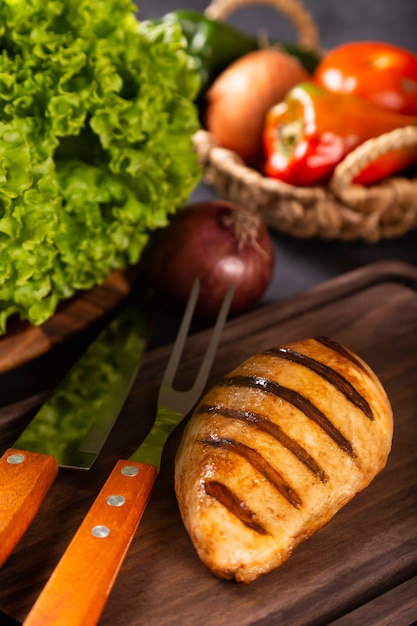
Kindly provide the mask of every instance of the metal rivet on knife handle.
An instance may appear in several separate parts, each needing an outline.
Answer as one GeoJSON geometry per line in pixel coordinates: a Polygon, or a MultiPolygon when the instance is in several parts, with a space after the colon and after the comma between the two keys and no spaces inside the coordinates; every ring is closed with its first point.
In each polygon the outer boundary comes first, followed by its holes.
{"type": "Polygon", "coordinates": [[[58,466],[55,459],[47,455],[38,454],[18,449],[9,448],[0,459],[0,566],[4,563],[32,521],[41,503],[44,499],[58,472],[58,466]]]}
{"type": "Polygon", "coordinates": [[[29,526],[55,479],[58,471],[58,466],[88,468],[93,464],[124,403],[137,374],[140,360],[146,347],[147,323],[149,304],[147,295],[140,294],[141,289],[88,347],[13,444],[0,457],[0,566],[4,563],[29,526]],[[98,393],[88,393],[83,381],[92,381],[92,375],[99,386],[98,393]]]}
{"type": "Polygon", "coordinates": [[[121,472],[124,476],[131,477],[135,476],[139,473],[139,469],[137,467],[130,465],[126,465],[128,466],[124,466],[121,470],[121,472]]]}
{"type": "Polygon", "coordinates": [[[17,465],[23,463],[25,459],[25,457],[23,454],[16,453],[9,455],[6,460],[8,461],[6,462],[12,465],[17,465]]]}

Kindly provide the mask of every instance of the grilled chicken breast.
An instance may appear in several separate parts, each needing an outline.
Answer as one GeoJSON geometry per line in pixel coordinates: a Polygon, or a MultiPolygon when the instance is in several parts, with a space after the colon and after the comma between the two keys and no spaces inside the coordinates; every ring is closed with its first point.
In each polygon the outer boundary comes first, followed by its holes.
{"type": "Polygon", "coordinates": [[[281,564],[290,556],[295,547],[328,522],[340,508],[366,487],[385,465],[391,448],[393,422],[390,402],[377,376],[358,356],[333,340],[323,337],[316,337],[273,348],[246,360],[211,389],[200,402],[186,427],[175,461],[175,490],[182,519],[201,560],[216,576],[248,583],[281,564]]]}

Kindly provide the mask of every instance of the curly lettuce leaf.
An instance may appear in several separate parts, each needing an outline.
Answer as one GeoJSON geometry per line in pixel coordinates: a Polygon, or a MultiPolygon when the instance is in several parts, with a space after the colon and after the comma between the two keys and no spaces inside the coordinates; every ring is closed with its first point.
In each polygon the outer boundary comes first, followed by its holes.
{"type": "Polygon", "coordinates": [[[15,314],[35,324],[41,324],[53,314],[58,303],[78,290],[87,289],[104,280],[113,269],[122,269],[138,261],[151,231],[166,224],[169,216],[186,200],[202,176],[191,138],[199,126],[198,115],[194,100],[199,88],[198,72],[186,51],[186,42],[178,25],[158,25],[137,21],[134,4],[127,0],[0,0],[0,275],[0,333],[5,332],[8,319],[15,314]]]}

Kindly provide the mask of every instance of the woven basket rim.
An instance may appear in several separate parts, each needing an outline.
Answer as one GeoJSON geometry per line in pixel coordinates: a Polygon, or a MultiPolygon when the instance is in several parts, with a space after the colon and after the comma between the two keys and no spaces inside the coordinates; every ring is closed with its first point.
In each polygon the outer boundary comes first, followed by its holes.
{"type": "Polygon", "coordinates": [[[307,50],[321,52],[320,35],[313,17],[310,11],[306,8],[301,0],[212,0],[206,9],[205,14],[212,19],[220,21],[224,21],[234,12],[245,7],[256,5],[264,5],[271,6],[289,18],[295,27],[297,35],[297,44],[307,50]]]}
{"type": "MultiPolygon", "coordinates": [[[[366,187],[352,183],[356,175],[370,162],[387,151],[408,146],[417,146],[417,126],[407,126],[366,141],[346,156],[344,160],[336,167],[332,178],[327,185],[311,187],[295,187],[277,179],[268,177],[246,165],[236,153],[220,145],[208,130],[202,129],[196,133],[193,139],[203,170],[204,181],[215,188],[220,197],[241,204],[251,210],[260,213],[265,224],[283,233],[299,238],[319,237],[325,239],[358,240],[374,243],[384,239],[398,237],[417,226],[417,174],[395,176],[366,187]]],[[[243,7],[262,4],[272,6],[289,17],[297,29],[299,46],[322,53],[319,34],[313,17],[301,0],[212,0],[205,12],[207,16],[222,21],[227,19],[231,13],[243,7]]]]}
{"type": "MultiPolygon", "coordinates": [[[[193,137],[194,145],[203,169],[203,180],[216,190],[220,197],[237,203],[260,214],[266,225],[282,233],[298,238],[313,238],[351,240],[361,240],[371,243],[400,236],[417,227],[417,174],[410,177],[401,175],[385,179],[368,187],[349,183],[356,161],[352,151],[345,173],[343,161],[337,177],[324,186],[297,187],[276,179],[267,177],[260,172],[246,165],[236,153],[219,145],[213,135],[202,128],[193,137]]],[[[357,160],[368,157],[370,151],[391,140],[410,142],[417,146],[417,127],[405,127],[369,141],[368,145],[362,144],[357,160]]]]}

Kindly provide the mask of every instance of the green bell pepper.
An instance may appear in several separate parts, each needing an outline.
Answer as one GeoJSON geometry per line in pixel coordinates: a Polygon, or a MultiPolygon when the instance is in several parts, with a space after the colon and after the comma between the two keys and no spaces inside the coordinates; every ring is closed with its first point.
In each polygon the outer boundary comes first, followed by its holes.
{"type": "MultiPolygon", "coordinates": [[[[152,20],[161,23],[180,23],[184,35],[187,41],[187,51],[196,61],[201,81],[199,95],[200,99],[217,76],[233,62],[242,56],[261,47],[259,39],[255,36],[247,34],[229,24],[209,18],[203,13],[192,10],[178,10],[169,13],[157,20],[152,20]]],[[[312,51],[305,50],[293,44],[278,42],[271,42],[271,45],[278,45],[284,51],[298,58],[301,64],[306,68],[308,72],[313,73],[319,62],[319,55],[312,51]]]]}

